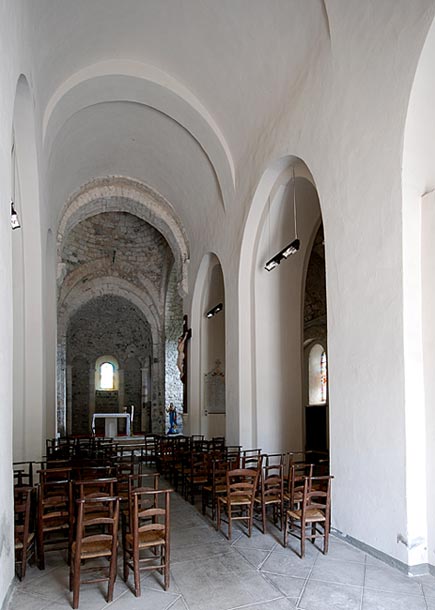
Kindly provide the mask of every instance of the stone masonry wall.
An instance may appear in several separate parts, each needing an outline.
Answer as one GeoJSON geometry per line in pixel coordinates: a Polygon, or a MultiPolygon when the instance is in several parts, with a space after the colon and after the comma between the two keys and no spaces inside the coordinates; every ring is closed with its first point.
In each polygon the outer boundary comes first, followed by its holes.
{"type": "MultiPolygon", "coordinates": [[[[177,291],[177,281],[175,270],[172,269],[169,279],[166,298],[165,315],[165,401],[166,409],[172,401],[177,411],[177,426],[180,433],[182,433],[183,413],[183,385],[180,379],[180,374],[177,364],[178,351],[177,348],[179,336],[182,334],[183,316],[183,306],[182,301],[177,291]]],[[[169,430],[169,416],[166,412],[165,425],[165,430],[169,430]]]]}
{"type": "MultiPolygon", "coordinates": [[[[152,342],[149,324],[141,312],[132,304],[125,299],[115,296],[107,295],[93,299],[77,311],[71,319],[67,335],[67,362],[72,365],[72,434],[89,433],[89,385],[90,369],[94,369],[97,358],[104,355],[113,356],[118,361],[120,370],[125,374],[120,375],[121,384],[119,390],[124,396],[123,405],[135,404],[134,430],[140,432],[141,400],[141,367],[152,355],[152,342]],[[89,363],[87,371],[81,365],[78,370],[76,363],[79,357],[89,363]]],[[[102,413],[106,408],[109,413],[114,411],[118,397],[110,392],[98,392],[95,402],[95,410],[102,413]]]]}

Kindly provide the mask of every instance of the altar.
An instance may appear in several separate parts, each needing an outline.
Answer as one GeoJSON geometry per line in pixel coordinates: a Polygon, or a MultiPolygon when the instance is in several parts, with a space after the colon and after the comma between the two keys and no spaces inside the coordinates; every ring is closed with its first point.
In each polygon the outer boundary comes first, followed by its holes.
{"type": "Polygon", "coordinates": [[[128,413],[94,413],[92,420],[92,432],[94,435],[96,430],[95,423],[96,418],[104,418],[105,422],[105,436],[113,438],[118,436],[118,423],[119,419],[125,419],[126,429],[126,436],[129,437],[131,436],[131,415],[128,413]]]}

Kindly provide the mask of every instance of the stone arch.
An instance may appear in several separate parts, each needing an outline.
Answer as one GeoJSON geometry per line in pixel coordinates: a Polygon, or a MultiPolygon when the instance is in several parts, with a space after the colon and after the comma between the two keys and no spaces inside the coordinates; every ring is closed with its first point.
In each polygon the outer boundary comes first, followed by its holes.
{"type": "Polygon", "coordinates": [[[131,302],[138,307],[148,321],[150,325],[153,341],[153,345],[158,345],[161,331],[159,321],[153,309],[154,305],[148,300],[144,299],[144,293],[125,279],[109,277],[103,277],[95,278],[86,283],[85,291],[81,286],[73,288],[69,294],[67,300],[61,304],[59,308],[58,329],[58,337],[60,341],[65,337],[69,321],[72,315],[82,306],[97,296],[110,295],[119,296],[131,302]]]}
{"type": "MultiPolygon", "coordinates": [[[[239,303],[239,419],[240,442],[247,446],[257,446],[258,442],[257,434],[258,426],[256,372],[257,366],[257,354],[256,309],[255,279],[258,265],[257,257],[260,239],[268,211],[268,206],[282,188],[290,182],[294,170],[297,183],[309,185],[317,191],[314,179],[308,167],[302,159],[296,156],[288,155],[273,161],[263,174],[256,189],[245,225],[242,242],[238,277],[239,303]]],[[[303,265],[305,270],[308,257],[304,256],[303,265]]],[[[300,314],[302,320],[302,305],[300,314]]]]}
{"type": "MultiPolygon", "coordinates": [[[[188,280],[189,244],[183,227],[169,202],[159,194],[146,185],[134,179],[118,176],[111,176],[103,178],[97,178],[82,186],[77,192],[73,194],[65,205],[60,220],[57,235],[57,248],[58,262],[60,263],[63,240],[76,225],[86,219],[104,212],[125,212],[135,215],[151,225],[164,236],[170,247],[174,257],[178,280],[179,291],[182,297],[187,294],[188,280]]],[[[58,271],[58,277],[62,275],[61,267],[58,271]]]]}

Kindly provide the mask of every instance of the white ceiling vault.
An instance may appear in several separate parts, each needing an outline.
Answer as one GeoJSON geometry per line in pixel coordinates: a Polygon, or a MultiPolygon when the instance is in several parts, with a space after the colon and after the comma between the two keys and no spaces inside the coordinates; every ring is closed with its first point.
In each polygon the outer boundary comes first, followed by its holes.
{"type": "Polygon", "coordinates": [[[285,124],[288,106],[296,103],[310,79],[311,68],[329,54],[329,25],[322,1],[256,3],[254,12],[249,0],[188,2],[128,0],[124,3],[117,0],[41,0],[27,3],[30,43],[34,52],[33,75],[36,109],[41,127],[42,159],[46,172],[51,219],[56,220],[66,200],[86,182],[96,177],[119,175],[141,180],[162,195],[173,205],[188,232],[199,230],[198,213],[217,219],[236,204],[235,193],[249,174],[256,177],[276,138],[276,131],[285,124]]]}

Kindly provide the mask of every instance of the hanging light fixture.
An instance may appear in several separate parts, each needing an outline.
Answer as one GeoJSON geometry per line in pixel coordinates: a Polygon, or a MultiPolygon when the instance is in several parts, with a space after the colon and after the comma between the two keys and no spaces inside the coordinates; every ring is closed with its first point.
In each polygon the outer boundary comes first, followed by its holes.
{"type": "Polygon", "coordinates": [[[221,311],[223,308],[223,303],[219,303],[207,312],[206,315],[207,318],[211,318],[221,311]]]}
{"type": "Polygon", "coordinates": [[[18,215],[15,209],[13,201],[11,201],[11,225],[12,229],[16,229],[21,227],[19,220],[18,215]]]}
{"type": "Polygon", "coordinates": [[[16,169],[17,171],[16,163],[15,148],[14,135],[13,137],[13,141],[11,153],[12,183],[11,187],[12,192],[11,207],[11,225],[12,229],[16,229],[21,227],[17,213],[14,205],[15,193],[16,169]]]}
{"type": "Polygon", "coordinates": [[[297,236],[297,225],[296,202],[296,187],[294,165],[293,168],[293,199],[294,217],[294,221],[295,239],[278,253],[265,263],[265,268],[267,271],[271,271],[280,264],[282,260],[287,258],[298,251],[300,247],[300,241],[297,236]]]}

